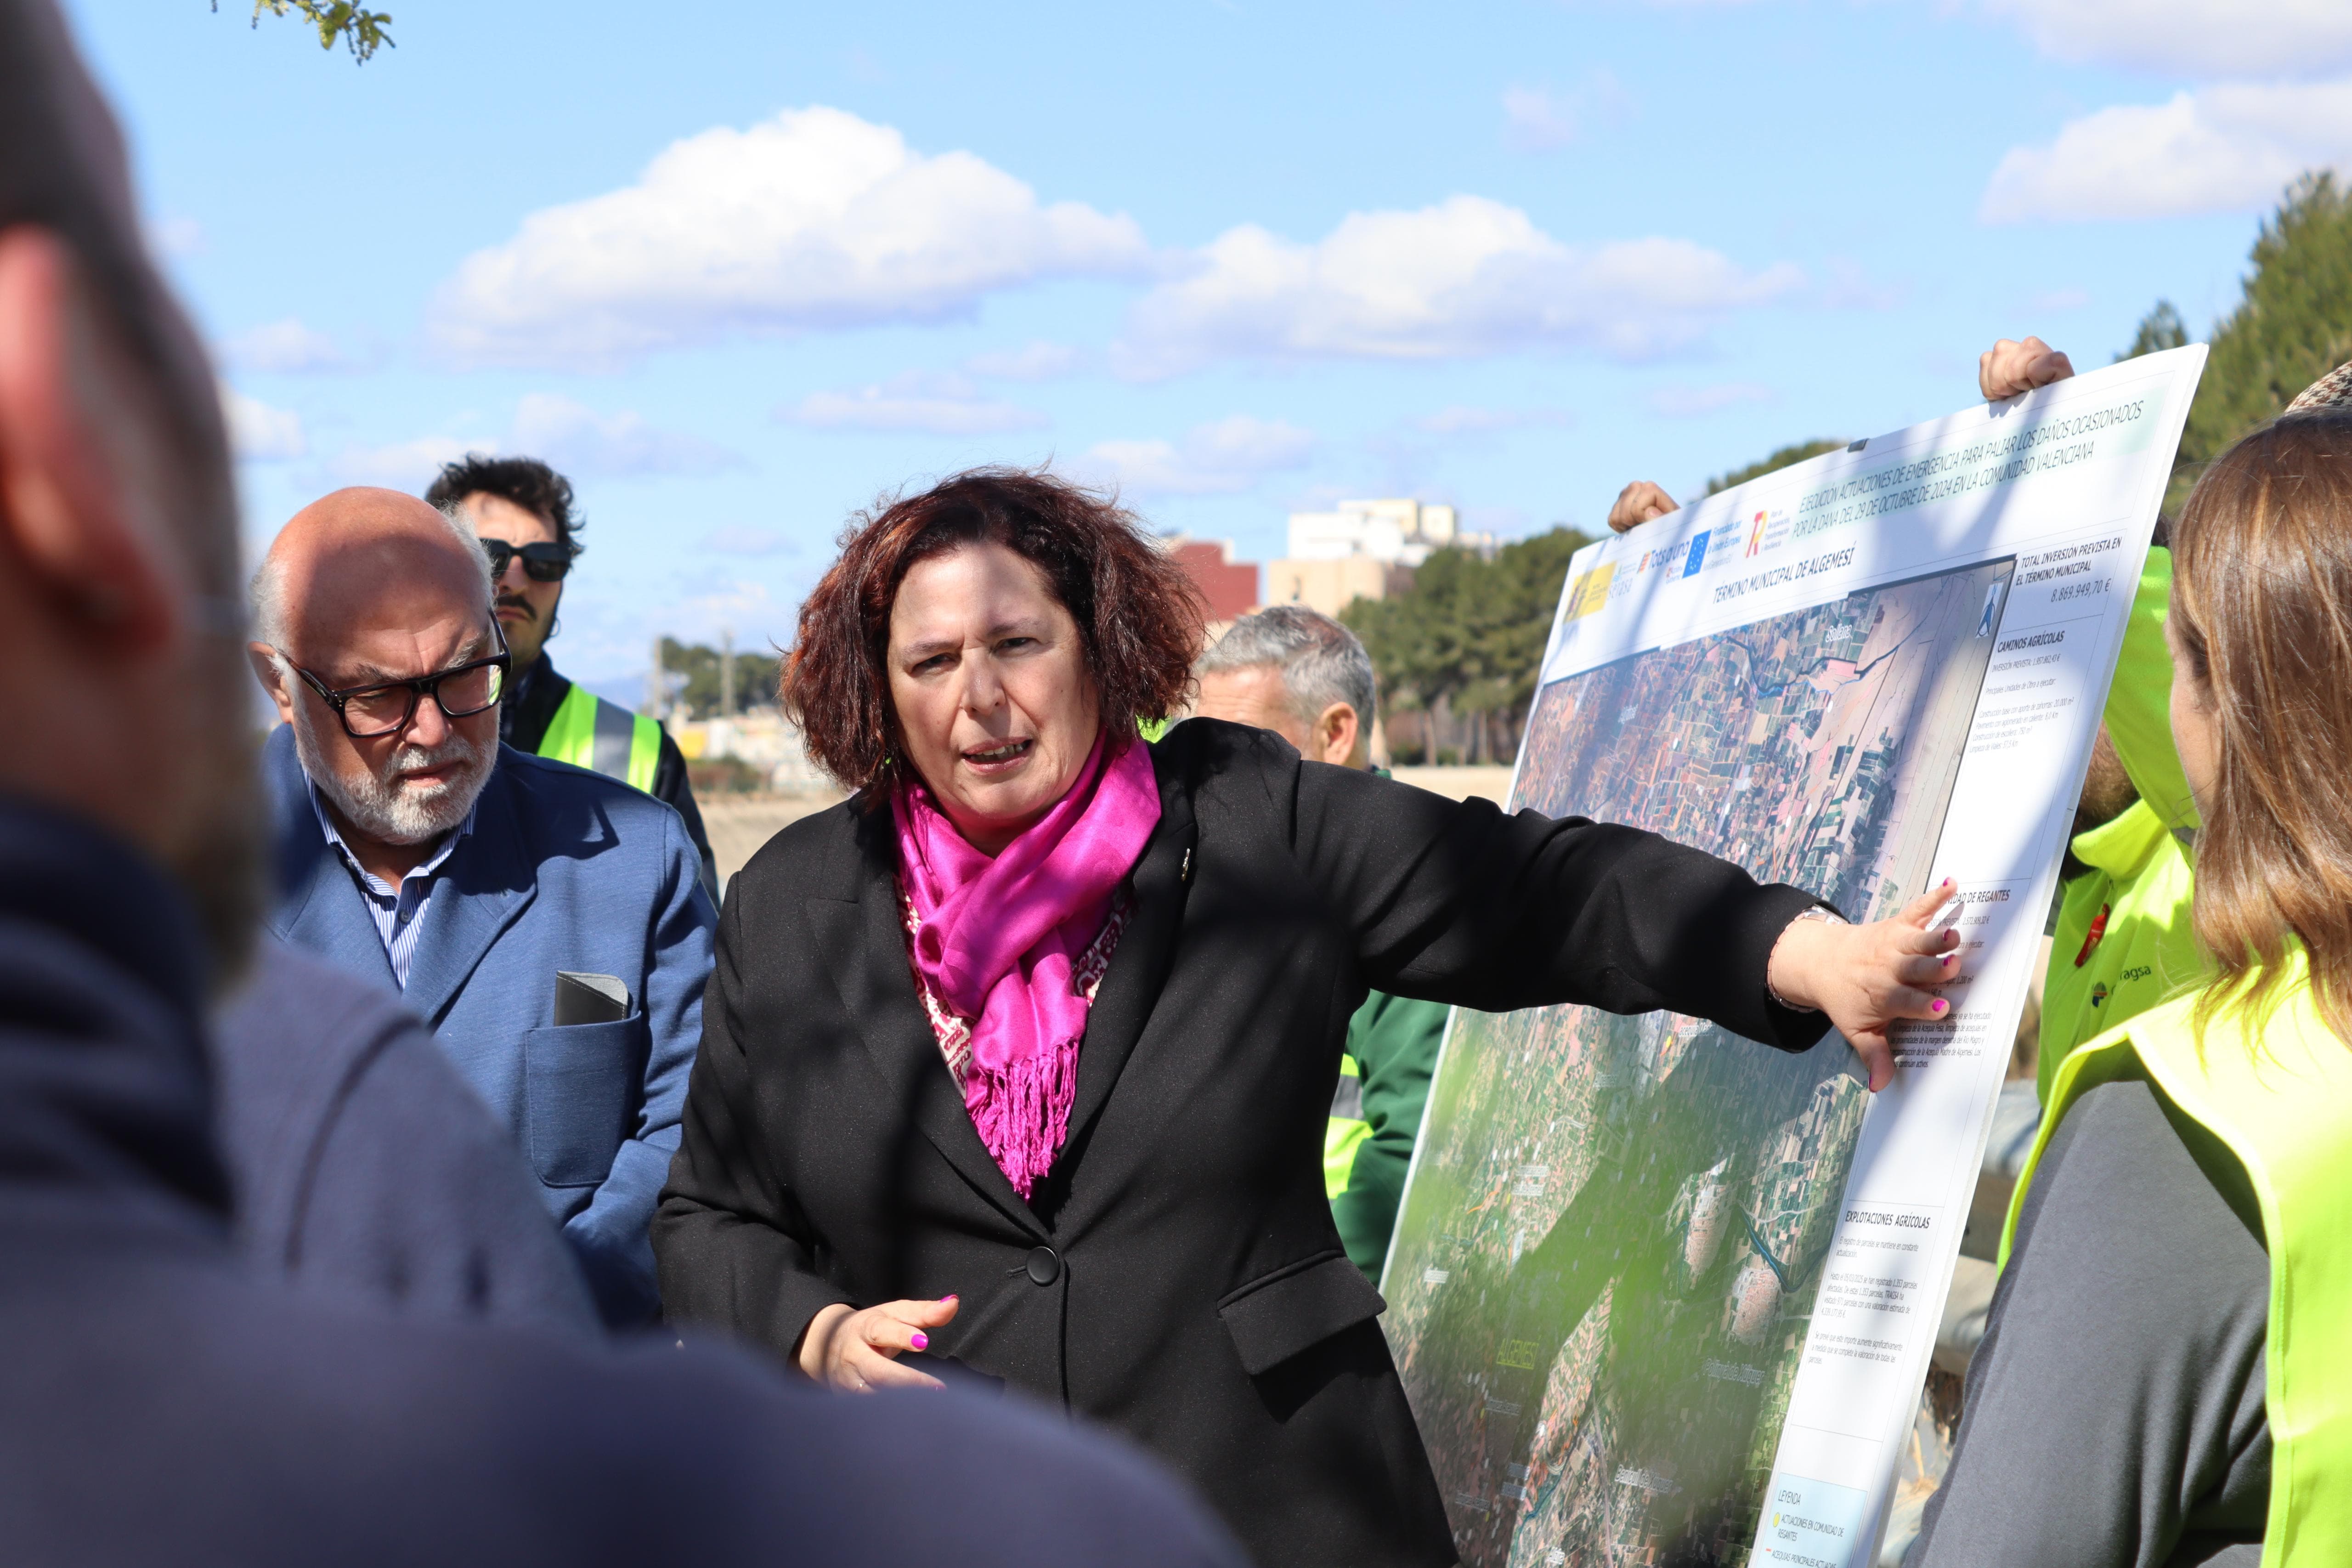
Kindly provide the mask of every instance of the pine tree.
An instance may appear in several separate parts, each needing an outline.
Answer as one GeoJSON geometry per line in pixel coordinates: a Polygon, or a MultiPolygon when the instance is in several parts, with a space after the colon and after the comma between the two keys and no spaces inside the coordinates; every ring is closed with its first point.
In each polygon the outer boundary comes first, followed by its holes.
{"type": "Polygon", "coordinates": [[[2177,310],[2169,300],[2160,299],[2139,324],[2131,345],[2114,357],[2116,363],[2149,353],[2182,347],[2189,342],[2186,328],[2177,310]]]}
{"type": "Polygon", "coordinates": [[[2207,463],[2240,437],[2280,413],[2305,386],[2352,358],[2352,199],[2330,173],[2306,174],[2289,188],[2276,214],[2264,223],[2252,253],[2252,271],[2244,279],[2242,300],[2212,334],[2210,357],[2188,423],[2180,452],[2183,463],[2207,463]]]}
{"type": "Polygon", "coordinates": [[[1780,447],[1762,459],[1708,480],[1706,494],[1713,495],[1782,468],[1823,454],[1840,449],[1848,444],[1844,441],[1823,438],[1780,447]]]}

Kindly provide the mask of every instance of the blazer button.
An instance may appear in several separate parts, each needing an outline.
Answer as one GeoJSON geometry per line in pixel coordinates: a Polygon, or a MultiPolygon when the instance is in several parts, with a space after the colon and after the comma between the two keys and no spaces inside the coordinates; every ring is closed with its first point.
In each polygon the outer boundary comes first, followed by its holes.
{"type": "Polygon", "coordinates": [[[1038,1286],[1049,1286],[1055,1282],[1062,1270],[1061,1259],[1050,1247],[1038,1246],[1030,1252],[1026,1260],[1026,1273],[1038,1286]]]}

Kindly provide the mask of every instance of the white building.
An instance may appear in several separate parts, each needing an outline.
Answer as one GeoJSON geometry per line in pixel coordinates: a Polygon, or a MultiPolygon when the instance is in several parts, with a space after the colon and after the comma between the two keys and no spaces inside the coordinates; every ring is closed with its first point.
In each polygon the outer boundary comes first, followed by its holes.
{"type": "Polygon", "coordinates": [[[1288,557],[1293,560],[1337,560],[1361,556],[1390,565],[1419,566],[1434,549],[1457,542],[1456,510],[1451,505],[1425,504],[1412,499],[1341,500],[1331,512],[1292,512],[1288,524],[1288,557]]]}
{"type": "Polygon", "coordinates": [[[1335,616],[1357,597],[1378,600],[1406,589],[1414,570],[1439,548],[1454,545],[1483,549],[1492,542],[1484,536],[1460,533],[1454,507],[1408,499],[1341,500],[1332,511],[1290,513],[1287,556],[1265,567],[1267,604],[1297,603],[1335,616]]]}

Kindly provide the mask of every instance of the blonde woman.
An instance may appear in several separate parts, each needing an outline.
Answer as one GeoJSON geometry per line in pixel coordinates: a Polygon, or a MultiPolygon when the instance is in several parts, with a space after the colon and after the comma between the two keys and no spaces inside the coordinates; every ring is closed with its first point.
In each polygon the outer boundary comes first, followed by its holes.
{"type": "Polygon", "coordinates": [[[2211,981],[2089,1043],[2063,1065],[2014,1212],[2005,1272],[1969,1378],[1958,1447],[1910,1566],[2352,1563],[2352,411],[2330,405],[2343,372],[2219,458],[2196,489],[2174,531],[2172,729],[2202,821],[2193,915],[2211,981]]]}

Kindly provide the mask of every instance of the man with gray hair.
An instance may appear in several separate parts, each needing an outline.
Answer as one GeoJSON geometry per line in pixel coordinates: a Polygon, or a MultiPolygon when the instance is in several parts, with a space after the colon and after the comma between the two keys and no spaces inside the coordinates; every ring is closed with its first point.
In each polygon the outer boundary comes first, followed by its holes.
{"type": "MultiPolygon", "coordinates": [[[[1324,1172],[1335,1221],[1349,1257],[1377,1284],[1383,1265],[1448,1011],[1444,1005],[1371,991],[1351,1019],[1327,1131],[1324,1172]]],[[[1369,738],[1377,701],[1376,674],[1362,643],[1344,625],[1302,605],[1283,605],[1242,616],[1197,663],[1201,692],[1194,713],[1273,731],[1291,742],[1307,761],[1359,769],[1369,768],[1369,738]]]]}
{"type": "Polygon", "coordinates": [[[1359,769],[1369,767],[1370,730],[1376,711],[1376,678],[1369,655],[1357,637],[1339,622],[1300,605],[1275,605],[1239,618],[1196,665],[1202,689],[1199,714],[1272,730],[1290,741],[1306,759],[1359,769]]]}
{"type": "Polygon", "coordinates": [[[276,815],[281,884],[269,923],[279,939],[402,994],[528,1156],[548,1213],[572,1243],[608,1324],[650,1322],[659,1308],[646,1230],[678,1131],[688,1074],[699,1040],[702,992],[711,966],[715,915],[698,880],[699,855],[677,811],[613,778],[500,745],[499,710],[512,661],[493,612],[487,556],[470,528],[423,501],[388,489],[347,489],[318,500],[286,523],[254,581],[253,667],[285,721],[264,751],[276,815]]]}

